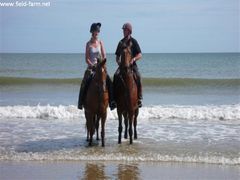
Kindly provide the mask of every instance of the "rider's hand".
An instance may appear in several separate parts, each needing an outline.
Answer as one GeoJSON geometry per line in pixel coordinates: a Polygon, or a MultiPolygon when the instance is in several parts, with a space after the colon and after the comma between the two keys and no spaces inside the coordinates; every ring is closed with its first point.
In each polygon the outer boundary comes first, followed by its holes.
{"type": "Polygon", "coordinates": [[[130,63],[132,66],[135,61],[135,58],[133,58],[130,62],[130,63]]]}

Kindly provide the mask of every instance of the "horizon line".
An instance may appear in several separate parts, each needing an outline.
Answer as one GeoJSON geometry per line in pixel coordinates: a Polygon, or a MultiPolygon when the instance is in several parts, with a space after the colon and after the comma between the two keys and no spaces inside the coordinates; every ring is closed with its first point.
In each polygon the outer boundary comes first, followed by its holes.
{"type": "MultiPolygon", "coordinates": [[[[203,53],[240,53],[240,51],[232,52],[228,51],[224,52],[216,51],[204,51],[202,52],[144,52],[141,54],[183,54],[190,53],[188,54],[193,53],[194,55],[194,53],[198,54],[203,53]]],[[[0,52],[0,54],[85,54],[85,52],[0,52]]],[[[113,52],[108,52],[110,53],[105,53],[108,54],[116,54],[113,52]]]]}

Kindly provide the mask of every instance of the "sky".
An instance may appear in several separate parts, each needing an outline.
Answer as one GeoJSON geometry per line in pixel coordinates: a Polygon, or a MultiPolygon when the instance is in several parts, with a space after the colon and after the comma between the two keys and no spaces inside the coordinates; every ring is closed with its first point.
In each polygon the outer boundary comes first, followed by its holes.
{"type": "MultiPolygon", "coordinates": [[[[240,4],[240,0],[155,0],[64,0],[31,0],[31,2],[50,2],[50,6],[46,7],[0,7],[0,52],[35,53],[84,53],[86,42],[90,39],[91,35],[89,31],[91,24],[95,22],[102,22],[101,31],[99,37],[104,43],[107,53],[114,53],[119,41],[123,36],[122,29],[122,25],[126,22],[130,22],[133,27],[133,32],[132,36],[138,41],[143,53],[182,53],[205,52],[240,52],[240,22],[239,18],[240,4]]],[[[0,0],[1,3],[11,2],[15,3],[18,1],[10,0],[0,0]]],[[[18,2],[29,2],[22,0],[18,2]]]]}

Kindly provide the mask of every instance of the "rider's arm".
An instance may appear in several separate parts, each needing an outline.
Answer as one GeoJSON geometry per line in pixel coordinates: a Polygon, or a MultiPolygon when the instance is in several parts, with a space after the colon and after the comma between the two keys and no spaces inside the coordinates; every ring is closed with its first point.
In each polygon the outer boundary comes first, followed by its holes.
{"type": "Polygon", "coordinates": [[[142,55],[140,47],[138,43],[135,39],[132,40],[133,44],[133,51],[135,55],[134,56],[131,61],[131,63],[133,63],[141,59],[142,57],[142,55]]]}
{"type": "Polygon", "coordinates": [[[90,60],[89,49],[90,51],[89,47],[89,43],[86,44],[85,57],[86,62],[89,66],[93,66],[93,65],[90,60]]]}
{"type": "Polygon", "coordinates": [[[120,63],[120,56],[121,42],[122,44],[121,40],[118,44],[115,54],[116,56],[116,61],[119,66],[120,63]]]}
{"type": "Polygon", "coordinates": [[[135,57],[133,57],[132,61],[134,62],[141,59],[142,57],[142,53],[138,53],[135,57]]]}
{"type": "Polygon", "coordinates": [[[106,59],[106,53],[103,42],[104,41],[100,41],[101,49],[102,58],[105,59],[106,59]]]}

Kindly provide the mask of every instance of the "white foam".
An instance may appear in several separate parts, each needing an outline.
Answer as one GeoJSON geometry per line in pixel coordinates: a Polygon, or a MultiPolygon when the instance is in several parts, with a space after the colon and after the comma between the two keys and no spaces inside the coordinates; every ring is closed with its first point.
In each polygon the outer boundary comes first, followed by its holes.
{"type": "Polygon", "coordinates": [[[16,106],[10,106],[0,107],[0,114],[1,118],[31,118],[46,119],[50,118],[55,119],[72,119],[82,117],[84,117],[84,115],[82,111],[77,110],[76,106],[71,105],[67,106],[60,105],[58,106],[49,106],[51,105],[43,106],[38,105],[36,106],[23,106],[20,105],[16,106]]]}
{"type": "MultiPolygon", "coordinates": [[[[205,106],[173,106],[175,105],[167,106],[153,106],[145,107],[141,108],[138,118],[141,119],[174,119],[197,120],[236,120],[234,121],[240,120],[240,104],[235,105],[225,105],[215,106],[211,105],[205,106]]],[[[75,119],[84,118],[84,111],[78,110],[76,106],[72,105],[65,106],[61,105],[57,106],[50,106],[52,105],[42,106],[39,105],[35,106],[26,106],[19,105],[15,106],[0,106],[0,118],[23,118],[28,119],[26,118],[49,119],[75,119]]],[[[108,119],[117,119],[117,115],[116,110],[112,111],[108,111],[108,119]]]]}
{"type": "Polygon", "coordinates": [[[92,161],[90,160],[99,161],[117,161],[138,162],[171,162],[202,163],[217,164],[240,165],[240,157],[233,157],[215,156],[211,156],[207,154],[205,155],[193,155],[191,156],[186,154],[174,155],[165,155],[158,153],[149,153],[128,155],[125,153],[98,153],[94,154],[90,153],[74,151],[73,149],[68,151],[61,151],[41,153],[37,152],[33,153],[34,152],[27,152],[29,153],[24,152],[20,153],[12,152],[7,153],[0,156],[1,161],[5,160],[18,161],[32,161],[30,160],[39,161],[54,161],[58,160],[85,161],[92,161]]]}
{"type": "Polygon", "coordinates": [[[240,105],[229,105],[213,106],[207,105],[209,106],[155,106],[144,108],[140,111],[142,111],[140,115],[143,118],[167,119],[176,119],[197,120],[240,120],[240,105]]]}
{"type": "Polygon", "coordinates": [[[72,105],[68,106],[42,106],[5,106],[0,107],[0,160],[11,160],[15,161],[22,160],[38,160],[42,161],[69,160],[93,160],[122,161],[152,161],[210,163],[240,165],[239,139],[240,119],[239,110],[240,105],[204,106],[158,106],[144,107],[140,109],[138,128],[138,135],[139,139],[135,141],[133,146],[128,146],[129,140],[123,140],[123,146],[117,146],[118,126],[116,110],[108,112],[108,120],[105,128],[106,138],[106,147],[102,148],[98,146],[91,148],[86,148],[87,144],[85,140],[86,136],[84,112],[77,109],[77,107],[72,105]]]}

